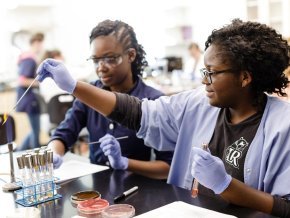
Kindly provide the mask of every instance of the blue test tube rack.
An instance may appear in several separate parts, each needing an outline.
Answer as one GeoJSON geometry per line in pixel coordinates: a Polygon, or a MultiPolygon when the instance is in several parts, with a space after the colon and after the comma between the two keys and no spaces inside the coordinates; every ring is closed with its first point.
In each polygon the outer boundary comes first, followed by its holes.
{"type": "Polygon", "coordinates": [[[16,199],[15,202],[21,205],[26,207],[33,206],[49,201],[50,201],[61,198],[62,196],[63,195],[57,194],[57,189],[61,188],[60,187],[60,186],[55,184],[55,181],[59,179],[55,178],[52,180],[44,180],[35,184],[28,186],[23,186],[23,185],[22,181],[16,182],[16,184],[22,187],[22,189],[15,191],[16,195],[16,199]]]}

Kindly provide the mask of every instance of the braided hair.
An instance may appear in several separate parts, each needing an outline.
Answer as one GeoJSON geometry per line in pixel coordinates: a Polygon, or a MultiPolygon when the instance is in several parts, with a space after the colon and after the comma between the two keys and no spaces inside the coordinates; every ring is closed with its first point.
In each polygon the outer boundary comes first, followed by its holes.
{"type": "MultiPolygon", "coordinates": [[[[212,44],[216,45],[225,53],[225,57],[228,58],[235,72],[239,72],[244,70],[250,72],[252,76],[252,80],[251,91],[255,99],[259,99],[266,92],[271,94],[276,93],[281,96],[286,96],[284,89],[287,87],[288,81],[283,72],[289,65],[289,60],[290,48],[285,39],[272,28],[256,22],[244,22],[239,19],[234,19],[231,24],[225,26],[217,30],[213,30],[205,43],[205,50],[212,44]]],[[[256,102],[257,105],[260,102],[256,102]]]]}
{"type": "Polygon", "coordinates": [[[144,67],[148,65],[148,63],[146,60],[145,56],[146,54],[144,50],[142,45],[138,44],[137,38],[133,28],[127,24],[121,21],[117,20],[113,21],[109,20],[105,20],[101,22],[91,31],[90,40],[90,44],[96,38],[100,36],[103,36],[114,35],[118,41],[118,42],[122,44],[125,50],[129,49],[130,48],[134,48],[136,51],[136,58],[131,64],[133,75],[133,79],[136,80],[136,79],[139,75],[142,76],[142,71],[144,67]]]}

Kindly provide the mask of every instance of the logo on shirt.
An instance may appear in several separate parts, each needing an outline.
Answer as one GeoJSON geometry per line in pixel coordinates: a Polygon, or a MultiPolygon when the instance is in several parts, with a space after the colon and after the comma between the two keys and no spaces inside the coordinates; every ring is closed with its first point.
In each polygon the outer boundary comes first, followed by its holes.
{"type": "Polygon", "coordinates": [[[238,160],[242,157],[242,153],[246,146],[248,146],[249,143],[242,137],[241,138],[228,147],[225,152],[226,152],[226,154],[225,161],[229,164],[238,169],[239,169],[239,165],[238,160]]]}

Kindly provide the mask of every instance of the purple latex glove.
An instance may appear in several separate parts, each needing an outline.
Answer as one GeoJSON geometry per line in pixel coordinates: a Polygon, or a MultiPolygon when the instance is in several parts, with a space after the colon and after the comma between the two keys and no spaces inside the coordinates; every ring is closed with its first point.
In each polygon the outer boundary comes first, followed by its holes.
{"type": "Polygon", "coordinates": [[[192,176],[198,180],[200,184],[212,190],[217,194],[219,194],[223,192],[229,185],[232,179],[232,178],[226,171],[223,163],[221,159],[212,155],[207,151],[202,150],[204,149],[194,147],[192,150],[193,157],[192,168],[191,172],[192,176]]]}
{"type": "Polygon", "coordinates": [[[119,142],[115,139],[115,137],[109,134],[106,134],[106,135],[98,140],[101,142],[100,147],[106,156],[108,157],[111,167],[115,169],[119,169],[124,170],[128,168],[128,158],[122,156],[121,150],[119,142]]]}
{"type": "Polygon", "coordinates": [[[66,91],[71,94],[72,94],[76,86],[77,81],[72,77],[67,69],[63,63],[55,60],[53,59],[47,59],[41,63],[37,70],[37,73],[39,76],[38,80],[41,82],[46,78],[48,77],[52,78],[55,82],[62,90],[66,91]]]}
{"type": "Polygon", "coordinates": [[[54,169],[58,169],[61,165],[63,162],[63,157],[56,153],[53,153],[53,165],[54,169]]]}

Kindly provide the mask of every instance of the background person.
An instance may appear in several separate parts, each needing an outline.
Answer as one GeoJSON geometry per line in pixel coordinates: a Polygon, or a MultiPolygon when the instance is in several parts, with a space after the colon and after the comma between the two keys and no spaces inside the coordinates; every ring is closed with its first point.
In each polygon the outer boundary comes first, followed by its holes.
{"type": "MultiPolygon", "coordinates": [[[[44,34],[40,33],[35,33],[30,39],[30,49],[20,55],[18,62],[18,75],[19,73],[17,92],[17,102],[32,82],[36,75],[37,64],[37,59],[43,50],[44,34]]],[[[35,81],[32,87],[26,94],[16,107],[16,112],[23,112],[27,113],[31,128],[31,132],[27,135],[17,150],[24,150],[39,147],[40,121],[40,108],[39,103],[35,94],[34,93],[35,89],[37,89],[39,84],[38,81],[35,81]]]]}
{"type": "MultiPolygon", "coordinates": [[[[126,169],[150,177],[163,179],[167,178],[172,156],[172,151],[167,151],[163,152],[155,151],[156,157],[156,161],[150,161],[151,153],[151,148],[144,145],[144,141],[136,137],[136,132],[123,127],[98,113],[78,100],[76,100],[72,108],[67,112],[65,120],[60,124],[53,135],[49,144],[57,154],[63,155],[65,151],[77,141],[78,135],[82,128],[86,127],[89,133],[89,140],[92,142],[100,140],[102,144],[94,144],[90,145],[90,162],[97,164],[105,164],[109,161],[111,166],[115,169],[126,169]],[[118,141],[114,137],[128,136],[128,138],[118,141]]],[[[90,36],[91,50],[91,57],[88,59],[92,60],[97,74],[100,79],[90,84],[101,89],[115,92],[126,93],[141,99],[145,98],[154,99],[162,95],[162,93],[146,85],[141,78],[142,68],[147,64],[143,47],[138,42],[133,28],[127,24],[121,21],[117,21],[105,20],[97,25],[92,31],[90,36]]],[[[54,162],[62,163],[58,159],[54,162]]]]}
{"type": "Polygon", "coordinates": [[[189,44],[188,50],[190,55],[192,59],[190,62],[189,70],[191,74],[192,80],[196,80],[199,81],[201,80],[201,76],[200,75],[199,70],[204,67],[203,59],[204,59],[203,53],[198,44],[194,42],[193,42],[189,44]]]}
{"type": "MultiPolygon", "coordinates": [[[[65,93],[65,92],[55,85],[54,81],[52,79],[48,78],[48,79],[42,82],[39,86],[39,88],[40,92],[44,99],[47,104],[51,98],[56,95],[59,94],[65,93]]],[[[64,58],[61,51],[57,49],[54,49],[50,50],[46,50],[42,58],[42,60],[44,60],[48,58],[50,58],[61,61],[64,61],[64,58]]]]}

